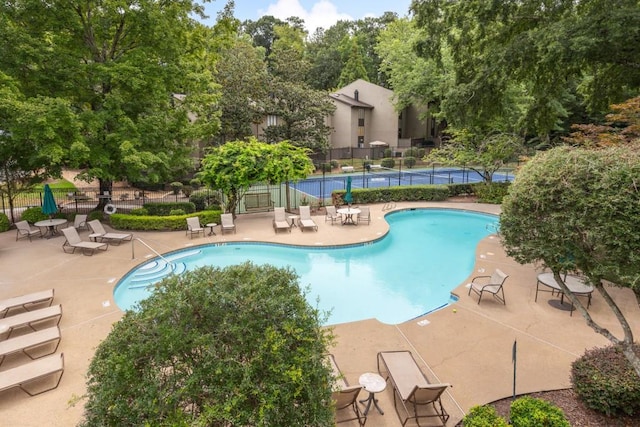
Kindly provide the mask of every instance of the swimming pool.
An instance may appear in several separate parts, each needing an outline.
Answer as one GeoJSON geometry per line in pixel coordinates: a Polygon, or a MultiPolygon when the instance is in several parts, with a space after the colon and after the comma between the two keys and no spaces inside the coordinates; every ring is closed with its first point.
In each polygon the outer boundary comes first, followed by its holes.
{"type": "Polygon", "coordinates": [[[363,244],[335,247],[300,247],[261,243],[230,243],[207,245],[172,252],[163,256],[174,266],[169,266],[163,259],[155,258],[140,265],[121,279],[114,289],[114,300],[122,310],[133,309],[136,303],[147,297],[153,289],[152,285],[173,271],[177,274],[205,265],[226,266],[251,261],[256,264],[270,264],[280,267],[290,266],[298,273],[301,287],[308,287],[307,298],[310,304],[330,312],[327,325],[372,318],[388,324],[398,324],[452,303],[451,291],[466,279],[473,270],[477,243],[493,231],[498,220],[494,215],[447,209],[412,209],[388,213],[385,218],[390,226],[389,234],[377,241],[363,244]]]}

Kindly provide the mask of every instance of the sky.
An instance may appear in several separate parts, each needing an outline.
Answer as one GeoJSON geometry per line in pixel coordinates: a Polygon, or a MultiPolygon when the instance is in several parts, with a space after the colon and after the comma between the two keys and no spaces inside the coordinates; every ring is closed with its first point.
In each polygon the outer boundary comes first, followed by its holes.
{"type": "MultiPolygon", "coordinates": [[[[234,16],[242,21],[249,19],[255,21],[265,15],[271,15],[282,20],[294,15],[303,19],[310,34],[314,32],[317,27],[329,28],[339,20],[355,20],[367,17],[378,17],[387,11],[395,12],[400,17],[407,16],[411,0],[279,0],[235,0],[234,16]]],[[[217,13],[226,5],[226,0],[214,0],[213,2],[204,4],[206,12],[209,17],[205,24],[214,25],[217,13]]]]}

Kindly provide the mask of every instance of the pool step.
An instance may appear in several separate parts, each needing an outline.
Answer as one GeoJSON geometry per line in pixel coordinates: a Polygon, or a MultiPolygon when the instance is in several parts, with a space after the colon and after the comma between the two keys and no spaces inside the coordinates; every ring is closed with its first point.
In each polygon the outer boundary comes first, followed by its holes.
{"type": "Polygon", "coordinates": [[[187,269],[186,263],[182,262],[178,263],[174,263],[174,268],[172,269],[167,267],[167,268],[159,272],[153,276],[148,276],[142,277],[134,276],[135,278],[131,280],[131,285],[127,288],[132,289],[136,289],[148,287],[153,285],[172,274],[178,275],[184,273],[187,269]]]}

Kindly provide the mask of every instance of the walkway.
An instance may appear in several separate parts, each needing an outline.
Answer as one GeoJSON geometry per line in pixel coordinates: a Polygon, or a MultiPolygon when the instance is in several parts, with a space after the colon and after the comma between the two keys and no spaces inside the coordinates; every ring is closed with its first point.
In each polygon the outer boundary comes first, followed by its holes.
{"type": "MultiPolygon", "coordinates": [[[[498,238],[490,236],[478,245],[475,271],[491,272],[497,266],[510,275],[506,287],[506,307],[488,297],[480,306],[462,284],[456,291],[460,299],[454,306],[399,325],[384,325],[374,319],[335,325],[336,347],[332,350],[349,383],[356,383],[360,373],[376,370],[376,352],[383,350],[408,349],[412,351],[431,380],[453,384],[443,400],[452,417],[447,425],[454,426],[471,407],[511,395],[513,374],[511,359],[514,339],[518,344],[517,393],[570,387],[570,364],[587,349],[608,344],[605,340],[587,327],[581,316],[563,311],[550,304],[551,294],[541,294],[535,303],[536,269],[532,266],[521,266],[505,256],[498,238]]],[[[25,240],[15,241],[15,230],[0,233],[0,299],[49,288],[55,288],[55,303],[62,304],[64,313],[60,325],[63,337],[59,350],[65,353],[65,372],[58,389],[31,398],[17,389],[0,394],[0,417],[3,425],[68,427],[81,421],[86,371],[95,348],[123,314],[113,303],[112,291],[117,280],[152,253],[139,243],[126,243],[90,257],[62,253],[63,238],[25,240]]],[[[271,225],[272,213],[242,215],[236,220],[238,233],[190,239],[182,232],[136,232],[135,235],[160,252],[206,243],[226,241],[268,241],[301,245],[331,245],[368,241],[382,236],[389,229],[383,218],[382,205],[373,205],[371,226],[344,227],[325,222],[323,216],[314,217],[319,226],[319,232],[274,233],[271,225]]],[[[372,409],[366,426],[400,426],[393,408],[393,396],[389,387],[378,396],[385,416],[372,409]]],[[[640,312],[629,292],[616,289],[612,293],[632,323],[635,333],[640,336],[640,312]]],[[[460,203],[398,203],[396,209],[415,207],[449,207],[498,213],[498,206],[460,203]]],[[[599,295],[594,295],[590,313],[616,334],[622,333],[599,295]]],[[[1,369],[19,364],[24,358],[10,355],[1,369]]]]}

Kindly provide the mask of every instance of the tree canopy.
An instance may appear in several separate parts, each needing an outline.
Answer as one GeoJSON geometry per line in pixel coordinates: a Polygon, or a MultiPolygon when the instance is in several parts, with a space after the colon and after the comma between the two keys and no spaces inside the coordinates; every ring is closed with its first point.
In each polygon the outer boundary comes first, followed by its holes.
{"type": "Polygon", "coordinates": [[[276,144],[269,144],[259,141],[254,138],[250,138],[245,141],[230,141],[223,145],[212,148],[202,161],[202,169],[198,174],[204,184],[213,189],[221,191],[225,197],[225,211],[233,213],[236,209],[237,205],[252,184],[264,183],[279,184],[302,179],[314,171],[314,167],[308,155],[309,149],[294,146],[287,141],[282,141],[276,144]]]}
{"type": "Polygon", "coordinates": [[[640,306],[640,239],[637,232],[637,220],[640,216],[640,189],[637,181],[640,174],[640,154],[637,143],[596,150],[582,148],[560,147],[538,154],[522,167],[503,202],[500,223],[500,230],[507,253],[521,263],[539,263],[553,271],[556,280],[585,318],[589,326],[615,344],[622,344],[625,353],[640,378],[640,356],[633,352],[634,335],[623,314],[609,294],[603,281],[632,290],[640,306]],[[616,316],[624,333],[624,337],[616,337],[607,329],[598,325],[578,299],[567,288],[560,273],[578,271],[593,285],[616,316]]]}
{"type": "Polygon", "coordinates": [[[81,126],[81,138],[71,146],[70,155],[75,166],[85,168],[81,178],[100,180],[101,190],[109,190],[113,180],[151,181],[157,182],[181,175],[191,168],[192,140],[213,135],[217,127],[215,112],[216,89],[212,84],[210,63],[207,59],[204,33],[190,14],[202,12],[202,8],[193,1],[159,2],[144,0],[131,5],[112,0],[78,3],[62,1],[41,2],[24,0],[0,4],[3,36],[0,40],[0,69],[15,80],[17,88],[27,100],[43,96],[63,99],[71,106],[81,126]]]}
{"type": "Polygon", "coordinates": [[[323,362],[332,337],[330,331],[321,327],[323,314],[308,304],[297,282],[298,278],[292,270],[246,263],[225,268],[204,267],[164,279],[149,298],[141,302],[138,309],[127,312],[97,349],[89,367],[87,401],[82,426],[128,425],[179,426],[325,426],[332,424],[334,415],[331,400],[331,371],[323,362]]]}

